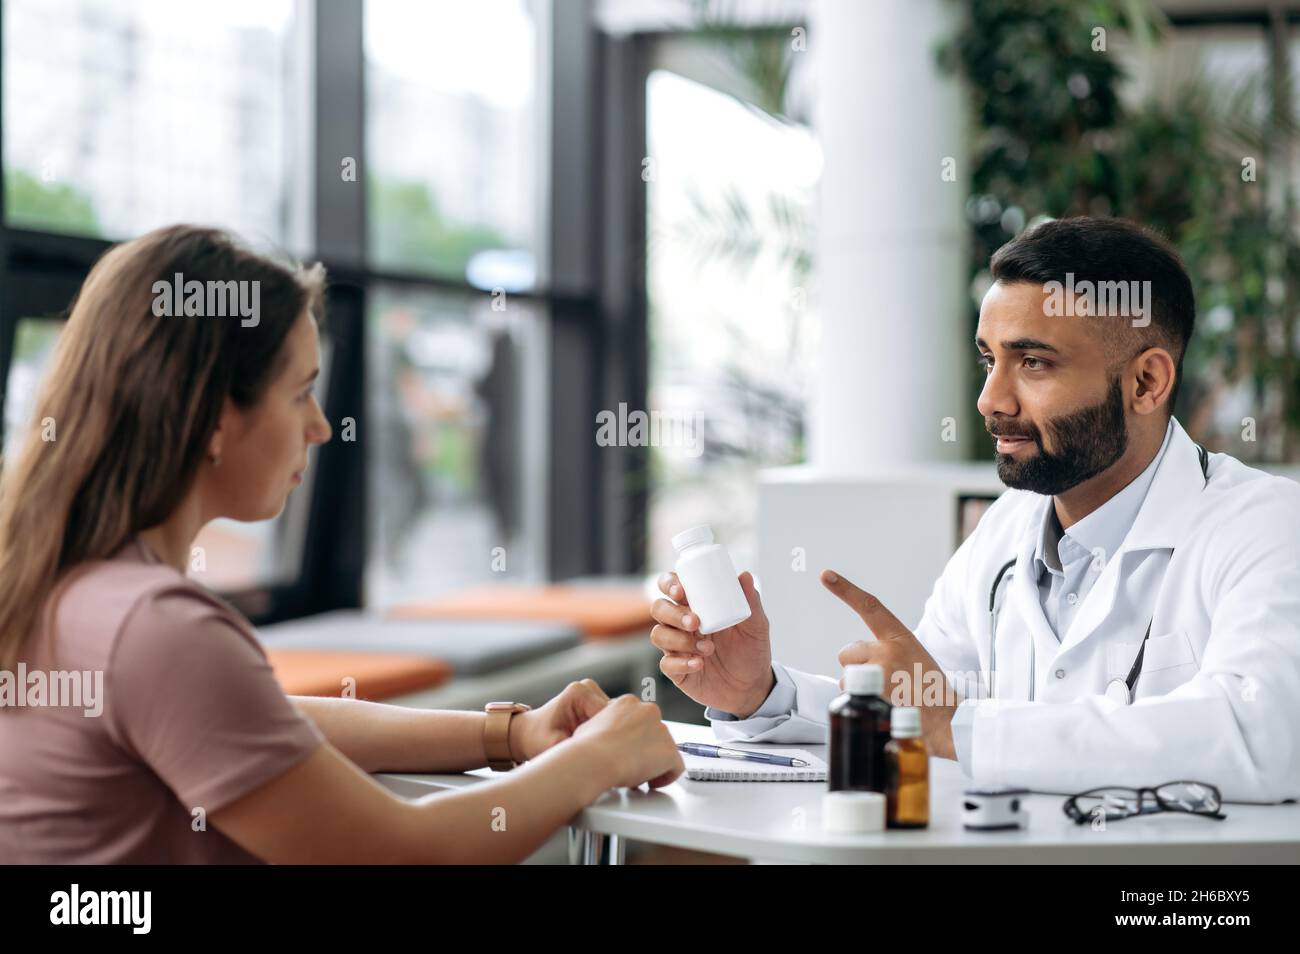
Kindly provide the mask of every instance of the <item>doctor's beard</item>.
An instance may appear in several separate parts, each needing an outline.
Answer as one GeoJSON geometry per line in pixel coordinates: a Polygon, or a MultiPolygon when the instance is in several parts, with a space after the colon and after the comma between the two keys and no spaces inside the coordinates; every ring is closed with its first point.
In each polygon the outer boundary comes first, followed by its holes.
{"type": "Polygon", "coordinates": [[[1056,451],[1049,454],[1044,450],[1041,433],[1036,427],[1028,431],[998,430],[1002,436],[1028,436],[1039,452],[1023,461],[1010,454],[996,454],[998,476],[1006,486],[1045,495],[1060,495],[1110,467],[1125,453],[1128,440],[1120,378],[1117,374],[1111,380],[1107,397],[1099,404],[1048,421],[1046,427],[1050,431],[1056,451]]]}

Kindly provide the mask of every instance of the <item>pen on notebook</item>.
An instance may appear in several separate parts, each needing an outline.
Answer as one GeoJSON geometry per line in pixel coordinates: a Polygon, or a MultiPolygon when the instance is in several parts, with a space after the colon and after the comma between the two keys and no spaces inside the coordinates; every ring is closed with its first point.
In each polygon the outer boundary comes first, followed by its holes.
{"type": "Polygon", "coordinates": [[[791,757],[743,750],[729,749],[714,745],[694,743],[680,743],[676,745],[680,751],[697,756],[758,762],[793,767],[805,767],[811,764],[801,759],[791,757]]]}

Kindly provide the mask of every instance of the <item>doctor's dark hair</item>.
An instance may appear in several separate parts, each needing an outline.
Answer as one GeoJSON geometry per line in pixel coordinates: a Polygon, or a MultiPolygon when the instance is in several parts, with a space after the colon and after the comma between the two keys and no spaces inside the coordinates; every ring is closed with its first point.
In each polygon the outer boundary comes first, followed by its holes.
{"type": "Polygon", "coordinates": [[[1076,217],[1049,221],[1030,229],[997,250],[989,263],[993,279],[1006,284],[1059,282],[1065,286],[1068,273],[1072,273],[1074,286],[1084,283],[1150,281],[1150,325],[1135,328],[1128,319],[1116,319],[1093,325],[1103,330],[1108,350],[1114,357],[1125,361],[1144,348],[1158,346],[1169,351],[1175,363],[1175,380],[1165,409],[1171,415],[1183,375],[1183,358],[1194,329],[1195,302],[1192,284],[1177,250],[1160,235],[1135,223],[1117,218],[1076,217]]]}

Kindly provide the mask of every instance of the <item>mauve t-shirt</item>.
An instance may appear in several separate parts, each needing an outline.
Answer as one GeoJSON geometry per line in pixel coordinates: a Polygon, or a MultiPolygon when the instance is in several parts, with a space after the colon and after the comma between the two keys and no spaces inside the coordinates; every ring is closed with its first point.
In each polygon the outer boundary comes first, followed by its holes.
{"type": "Polygon", "coordinates": [[[88,673],[93,693],[94,672],[102,672],[102,713],[88,716],[95,706],[69,707],[66,686],[57,706],[0,706],[0,863],[256,863],[260,860],[214,828],[210,816],[301,763],[324,742],[318,728],[295,708],[278,684],[252,628],[235,610],[163,561],[137,537],[109,559],[76,567],[57,601],[53,625],[47,630],[44,616],[21,656],[27,671],[88,673]]]}

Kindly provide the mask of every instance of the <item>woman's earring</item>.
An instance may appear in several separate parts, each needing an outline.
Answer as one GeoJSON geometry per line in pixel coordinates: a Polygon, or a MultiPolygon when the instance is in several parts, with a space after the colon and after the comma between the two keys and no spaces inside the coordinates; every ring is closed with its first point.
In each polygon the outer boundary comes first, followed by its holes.
{"type": "Polygon", "coordinates": [[[214,468],[220,468],[222,458],[219,454],[210,454],[209,459],[214,468]]]}

